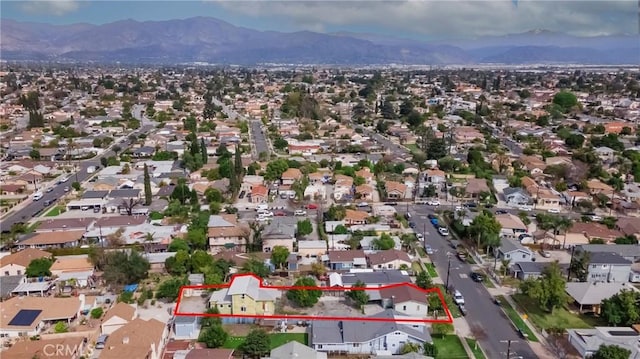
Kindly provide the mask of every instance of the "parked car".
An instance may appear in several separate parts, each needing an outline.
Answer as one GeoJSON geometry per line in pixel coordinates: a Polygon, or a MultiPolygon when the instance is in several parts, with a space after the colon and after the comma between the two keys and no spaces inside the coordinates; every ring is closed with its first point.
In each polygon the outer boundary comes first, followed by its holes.
{"type": "Polygon", "coordinates": [[[440,204],[440,202],[436,200],[431,200],[427,202],[427,205],[434,206],[439,206],[440,204]]]}
{"type": "Polygon", "coordinates": [[[420,241],[424,240],[424,237],[422,233],[416,233],[416,238],[420,241]]]}
{"type": "Polygon", "coordinates": [[[557,214],[560,213],[560,210],[556,208],[551,208],[546,211],[549,213],[557,214]]]}
{"type": "Polygon", "coordinates": [[[496,209],[495,214],[506,214],[509,212],[505,210],[497,210],[496,209]]]}
{"type": "Polygon", "coordinates": [[[53,191],[53,187],[48,187],[46,190],[47,194],[48,193],[53,191]]]}
{"type": "Polygon", "coordinates": [[[65,187],[64,188],[64,192],[69,192],[70,190],[71,189],[67,186],[65,187]]]}
{"type": "Polygon", "coordinates": [[[520,206],[518,209],[522,211],[529,212],[533,210],[534,209],[530,206],[526,206],[526,205],[524,206],[520,206]]]}
{"type": "Polygon", "coordinates": [[[388,206],[396,206],[399,204],[396,202],[385,202],[384,204],[388,206]]]}
{"type": "Polygon", "coordinates": [[[275,214],[275,216],[286,216],[286,213],[282,211],[277,211],[273,214],[275,214]]]}
{"type": "Polygon", "coordinates": [[[440,227],[439,226],[438,231],[440,234],[440,235],[444,236],[448,236],[449,234],[449,232],[447,228],[445,227],[440,227]]]}
{"type": "Polygon", "coordinates": [[[432,255],[434,252],[431,246],[429,245],[425,245],[425,250],[428,255],[432,255]]]}
{"type": "Polygon", "coordinates": [[[462,304],[458,306],[460,312],[462,316],[466,316],[468,312],[467,311],[464,305],[465,304],[462,304]]]}
{"type": "Polygon", "coordinates": [[[465,303],[464,297],[462,295],[458,290],[454,290],[453,294],[453,298],[454,302],[458,305],[464,305],[465,303]]]}
{"type": "Polygon", "coordinates": [[[473,281],[478,282],[482,282],[484,280],[484,276],[480,273],[476,272],[472,272],[470,276],[473,281]]]}
{"type": "Polygon", "coordinates": [[[409,223],[409,227],[411,228],[415,228],[415,226],[416,226],[414,222],[410,221],[409,223]]]}
{"type": "Polygon", "coordinates": [[[315,204],[308,204],[306,208],[309,209],[316,209],[319,207],[315,204]]]}
{"type": "Polygon", "coordinates": [[[295,210],[294,215],[297,216],[306,216],[307,214],[308,213],[304,210],[295,210]]]}
{"type": "Polygon", "coordinates": [[[541,256],[545,258],[549,258],[551,257],[551,253],[543,250],[540,250],[539,252],[541,256]]]}

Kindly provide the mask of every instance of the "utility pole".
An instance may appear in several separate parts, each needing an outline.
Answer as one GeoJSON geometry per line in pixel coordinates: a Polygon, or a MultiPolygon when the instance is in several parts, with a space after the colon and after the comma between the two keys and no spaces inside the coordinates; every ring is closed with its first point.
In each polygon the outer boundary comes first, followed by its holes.
{"type": "Polygon", "coordinates": [[[568,269],[567,280],[568,283],[570,281],[571,273],[571,266],[573,262],[575,249],[575,245],[573,246],[572,247],[570,261],[568,269]]]}
{"type": "Polygon", "coordinates": [[[448,255],[448,264],[447,271],[446,284],[446,288],[444,289],[448,290],[449,286],[449,281],[451,265],[451,257],[452,256],[448,255]]]}
{"type": "Polygon", "coordinates": [[[511,355],[511,345],[512,343],[516,343],[519,341],[513,340],[505,340],[500,342],[505,343],[507,343],[507,349],[506,358],[509,359],[511,355]]]}

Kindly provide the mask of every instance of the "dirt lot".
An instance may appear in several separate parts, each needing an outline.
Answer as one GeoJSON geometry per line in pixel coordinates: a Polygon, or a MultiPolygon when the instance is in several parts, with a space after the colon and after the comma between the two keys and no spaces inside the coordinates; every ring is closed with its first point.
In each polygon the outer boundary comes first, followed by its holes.
{"type": "Polygon", "coordinates": [[[347,303],[346,299],[342,297],[322,296],[317,304],[311,308],[300,308],[294,307],[287,303],[284,305],[283,310],[286,313],[297,313],[312,316],[362,316],[362,312],[358,309],[354,308],[347,303]]]}

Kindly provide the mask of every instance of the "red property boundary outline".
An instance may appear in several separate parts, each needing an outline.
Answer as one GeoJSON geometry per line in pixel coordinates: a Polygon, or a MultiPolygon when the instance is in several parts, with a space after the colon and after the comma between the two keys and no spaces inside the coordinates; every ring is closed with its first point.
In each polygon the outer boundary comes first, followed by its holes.
{"type": "Polygon", "coordinates": [[[218,317],[263,319],[288,320],[292,319],[297,320],[329,320],[352,321],[389,322],[412,323],[440,323],[453,324],[453,318],[442,293],[439,287],[430,288],[426,290],[419,287],[412,283],[401,283],[373,288],[360,288],[326,287],[292,286],[272,286],[264,285],[263,279],[252,273],[234,275],[228,283],[216,285],[187,285],[180,288],[177,302],[173,312],[174,316],[201,317],[218,317]],[[264,288],[275,289],[285,291],[296,289],[319,290],[323,291],[354,290],[378,290],[406,286],[419,290],[426,294],[434,292],[438,295],[447,317],[446,319],[403,319],[368,317],[315,316],[303,315],[259,315],[225,314],[191,313],[179,311],[181,301],[185,290],[190,289],[202,290],[205,289],[215,289],[228,288],[236,277],[250,276],[256,278],[260,284],[260,288],[264,288]]]}

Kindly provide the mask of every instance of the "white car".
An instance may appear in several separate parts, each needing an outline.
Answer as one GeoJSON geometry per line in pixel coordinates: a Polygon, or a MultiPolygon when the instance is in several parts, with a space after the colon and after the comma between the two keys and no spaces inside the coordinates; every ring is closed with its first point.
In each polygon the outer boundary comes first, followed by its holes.
{"type": "Polygon", "coordinates": [[[448,236],[449,234],[449,232],[447,228],[445,227],[440,227],[439,226],[438,231],[442,236],[448,236]]]}
{"type": "Polygon", "coordinates": [[[307,212],[304,210],[296,210],[294,213],[295,216],[306,216],[307,212]]]}
{"type": "Polygon", "coordinates": [[[416,233],[416,238],[420,241],[422,241],[424,238],[423,234],[421,233],[416,233]]]}
{"type": "Polygon", "coordinates": [[[464,305],[465,303],[464,297],[462,295],[458,290],[455,290],[453,297],[454,302],[458,305],[464,305]]]}
{"type": "Polygon", "coordinates": [[[431,200],[427,202],[427,205],[434,206],[439,206],[440,204],[440,202],[436,200],[431,200]]]}
{"type": "Polygon", "coordinates": [[[425,245],[425,250],[428,255],[432,255],[434,252],[431,246],[429,245],[425,245]]]}
{"type": "Polygon", "coordinates": [[[560,210],[555,208],[550,208],[552,209],[548,209],[547,212],[550,213],[556,214],[560,213],[560,210]]]}
{"type": "Polygon", "coordinates": [[[530,206],[521,206],[520,205],[519,210],[523,211],[528,212],[532,211],[534,209],[530,206]]]}
{"type": "Polygon", "coordinates": [[[603,218],[601,216],[595,215],[591,215],[590,218],[593,221],[602,221],[603,218]]]}

